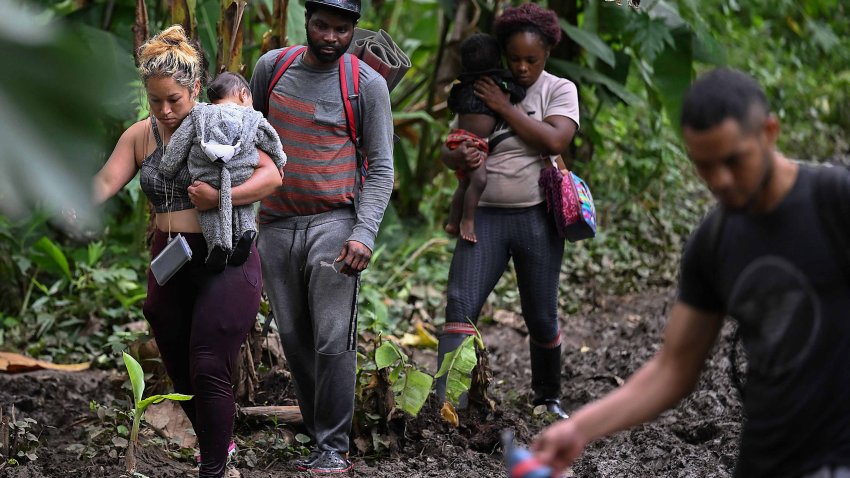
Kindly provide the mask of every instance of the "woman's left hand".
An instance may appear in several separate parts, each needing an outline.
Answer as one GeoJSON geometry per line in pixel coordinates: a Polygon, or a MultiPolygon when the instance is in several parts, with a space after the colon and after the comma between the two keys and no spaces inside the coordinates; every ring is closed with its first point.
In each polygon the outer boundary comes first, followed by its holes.
{"type": "Polygon", "coordinates": [[[504,91],[489,77],[484,77],[477,80],[474,85],[474,89],[475,95],[483,101],[491,109],[498,114],[500,114],[511,106],[509,99],[509,94],[504,91]]]}
{"type": "Polygon", "coordinates": [[[191,201],[199,211],[203,211],[219,207],[219,191],[211,186],[207,183],[200,181],[194,181],[193,184],[188,187],[188,193],[191,201]]]}

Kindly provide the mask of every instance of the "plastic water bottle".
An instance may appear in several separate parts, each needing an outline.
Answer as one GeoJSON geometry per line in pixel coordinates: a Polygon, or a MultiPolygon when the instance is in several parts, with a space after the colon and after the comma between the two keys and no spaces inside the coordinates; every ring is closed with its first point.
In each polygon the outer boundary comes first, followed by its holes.
{"type": "Polygon", "coordinates": [[[552,478],[555,476],[551,468],[540,463],[529,450],[521,447],[517,447],[514,443],[514,433],[510,430],[505,430],[502,435],[504,450],[505,461],[507,468],[509,478],[552,478]]]}

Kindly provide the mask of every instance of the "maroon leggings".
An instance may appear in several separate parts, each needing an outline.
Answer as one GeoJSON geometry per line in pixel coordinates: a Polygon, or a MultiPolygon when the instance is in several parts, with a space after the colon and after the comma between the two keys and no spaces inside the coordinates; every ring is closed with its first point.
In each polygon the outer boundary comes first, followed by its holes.
{"type": "MultiPolygon", "coordinates": [[[[175,392],[194,395],[193,400],[180,402],[192,424],[198,439],[202,460],[199,477],[222,477],[225,470],[228,446],[231,440],[235,407],[231,380],[233,367],[242,344],[255,321],[259,306],[262,282],[259,257],[254,246],[247,261],[241,266],[229,266],[221,273],[207,272],[204,262],[207,255],[207,248],[202,233],[183,233],[193,252],[192,260],[181,268],[164,286],[159,286],[148,270],[148,294],[143,308],[144,314],[151,326],[166,369],[173,383],[175,392]]],[[[167,233],[156,231],[151,257],[155,256],[167,245],[167,233]]]]}

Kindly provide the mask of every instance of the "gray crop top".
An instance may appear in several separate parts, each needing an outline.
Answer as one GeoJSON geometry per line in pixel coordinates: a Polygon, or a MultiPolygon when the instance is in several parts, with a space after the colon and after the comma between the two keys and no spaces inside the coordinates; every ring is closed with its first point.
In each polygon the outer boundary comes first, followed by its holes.
{"type": "Polygon", "coordinates": [[[158,213],[171,212],[195,208],[189,198],[187,188],[191,185],[192,179],[186,165],[179,171],[173,180],[165,180],[159,170],[159,166],[163,156],[164,146],[158,131],[155,118],[151,116],[152,131],[157,144],[156,150],[143,160],[140,169],[140,180],[141,188],[152,204],[154,211],[158,213]]]}

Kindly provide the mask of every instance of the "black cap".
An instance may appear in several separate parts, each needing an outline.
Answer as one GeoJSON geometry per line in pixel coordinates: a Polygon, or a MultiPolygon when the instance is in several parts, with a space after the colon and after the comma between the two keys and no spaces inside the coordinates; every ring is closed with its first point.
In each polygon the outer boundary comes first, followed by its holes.
{"type": "Polygon", "coordinates": [[[328,7],[346,12],[352,14],[358,21],[360,17],[361,5],[361,0],[306,0],[305,5],[309,7],[311,5],[328,7]]]}

